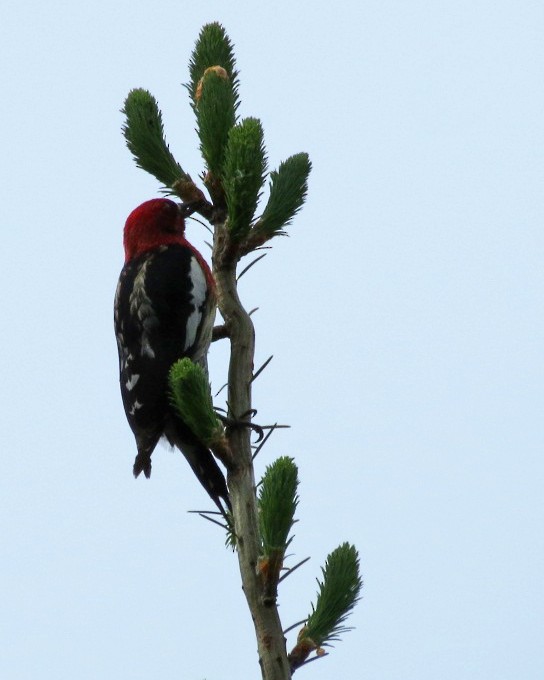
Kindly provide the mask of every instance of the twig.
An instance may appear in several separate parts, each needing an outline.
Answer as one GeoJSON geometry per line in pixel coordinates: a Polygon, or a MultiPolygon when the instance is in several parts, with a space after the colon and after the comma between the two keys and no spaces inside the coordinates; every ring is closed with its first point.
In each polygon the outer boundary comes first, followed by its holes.
{"type": "Polygon", "coordinates": [[[312,558],[308,557],[301,561],[293,567],[288,569],[279,579],[278,583],[280,583],[293,573],[294,571],[307,562],[312,558]]]}
{"type": "Polygon", "coordinates": [[[268,440],[274,431],[277,427],[277,423],[271,427],[269,431],[256,449],[253,453],[252,458],[252,460],[254,460],[268,440]]]}
{"type": "Polygon", "coordinates": [[[268,365],[271,361],[273,357],[273,355],[271,355],[264,363],[253,375],[250,382],[254,382],[256,379],[268,365]]]}
{"type": "Polygon", "coordinates": [[[302,624],[305,624],[307,620],[308,619],[303,619],[293,624],[284,630],[284,634],[286,634],[295,628],[302,624]]]}
{"type": "Polygon", "coordinates": [[[260,260],[264,258],[267,254],[268,253],[263,253],[263,254],[256,258],[248,265],[247,265],[237,277],[237,283],[245,273],[255,264],[260,260]]]}
{"type": "MultiPolygon", "coordinates": [[[[297,669],[302,667],[317,660],[321,659],[329,655],[329,652],[324,651],[318,655],[316,651],[316,656],[311,657],[313,658],[306,659],[303,663],[298,666],[297,665],[297,669]]],[[[323,648],[318,648],[321,649],[323,648]]]]}
{"type": "MultiPolygon", "coordinates": [[[[224,524],[208,516],[208,511],[188,511],[189,513],[196,514],[210,522],[211,522],[217,525],[226,530],[229,528],[227,524],[224,524]]],[[[218,512],[213,514],[222,514],[218,512]]]]}
{"type": "Polygon", "coordinates": [[[194,217],[194,215],[193,215],[188,218],[202,226],[212,235],[213,235],[213,231],[209,225],[205,222],[204,221],[194,217]]]}
{"type": "MultiPolygon", "coordinates": [[[[225,383],[218,391],[214,396],[217,397],[221,392],[224,388],[228,386],[228,383],[225,383]]],[[[217,407],[215,407],[216,409],[217,411],[217,407]]],[[[220,409],[223,410],[225,409],[220,409]]]]}

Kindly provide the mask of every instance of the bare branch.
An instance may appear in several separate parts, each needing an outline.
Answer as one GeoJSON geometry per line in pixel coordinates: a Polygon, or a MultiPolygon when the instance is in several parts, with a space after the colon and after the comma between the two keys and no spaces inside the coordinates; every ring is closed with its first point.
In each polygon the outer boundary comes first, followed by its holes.
{"type": "Polygon", "coordinates": [[[226,324],[221,324],[213,328],[212,335],[212,342],[222,339],[228,338],[229,336],[228,329],[226,324]]]}

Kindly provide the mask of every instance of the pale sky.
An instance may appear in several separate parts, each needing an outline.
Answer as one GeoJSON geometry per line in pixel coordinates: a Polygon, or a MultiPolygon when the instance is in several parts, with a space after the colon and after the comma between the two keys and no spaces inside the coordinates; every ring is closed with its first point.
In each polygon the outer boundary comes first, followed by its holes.
{"type": "MultiPolygon", "coordinates": [[[[231,680],[260,677],[251,621],[240,587],[235,556],[224,548],[222,532],[186,511],[210,505],[180,454],[157,449],[151,481],[131,477],[135,445],[121,406],[112,318],[113,293],[122,263],[122,227],[130,210],[160,192],[156,180],[134,166],[121,134],[123,100],[131,87],[147,87],[160,102],[171,150],[195,179],[203,169],[186,90],[188,58],[203,23],[222,21],[235,45],[241,81],[241,114],[262,119],[271,170],[292,153],[307,150],[313,163],[308,202],[283,240],[241,282],[241,296],[248,308],[256,307],[257,363],[275,357],[254,388],[258,422],[288,422],[293,429],[276,433],[257,460],[257,474],[280,454],[294,456],[300,469],[300,506],[292,559],[312,558],[280,587],[280,614],[286,627],[307,615],[326,554],[347,539],[359,548],[365,587],[348,632],[328,657],[296,673],[299,678],[386,680],[540,680],[543,676],[543,339],[544,4],[527,0],[371,0],[336,4],[301,1],[196,3],[157,1],[5,2],[0,29],[3,217],[1,398],[3,467],[0,477],[0,677],[11,680],[231,680]]],[[[210,360],[214,387],[225,381],[227,347],[213,345],[210,360]]],[[[195,222],[188,224],[188,237],[206,253],[207,232],[195,222]]]]}

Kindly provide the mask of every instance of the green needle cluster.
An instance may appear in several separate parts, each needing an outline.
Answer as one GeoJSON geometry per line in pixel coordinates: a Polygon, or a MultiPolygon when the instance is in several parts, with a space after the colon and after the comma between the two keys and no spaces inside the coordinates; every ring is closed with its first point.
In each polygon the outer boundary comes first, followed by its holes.
{"type": "Polygon", "coordinates": [[[225,154],[230,130],[235,125],[235,104],[233,86],[225,70],[211,68],[203,73],[198,92],[198,99],[194,108],[197,119],[197,130],[200,141],[200,149],[209,171],[217,178],[221,178],[225,160],[225,154]]]}
{"type": "MultiPolygon", "coordinates": [[[[228,211],[226,224],[233,242],[240,245],[240,253],[248,253],[283,231],[300,209],[306,198],[311,164],[307,153],[295,154],[280,164],[269,176],[269,198],[260,219],[255,218],[267,175],[267,163],[262,125],[258,119],[249,117],[238,123],[239,85],[233,46],[224,28],[217,22],[204,25],[196,42],[189,64],[190,78],[187,85],[196,119],[200,148],[206,167],[203,179],[214,204],[228,211]]],[[[122,110],[126,117],[123,131],[127,144],[138,166],[155,176],[171,193],[175,193],[190,201],[197,190],[190,177],[176,161],[165,140],[162,116],[156,100],[146,89],[134,89],[128,95],[122,110]],[[191,191],[183,189],[183,183],[189,184],[191,191]]]]}
{"type": "Polygon", "coordinates": [[[180,180],[189,181],[189,177],[175,159],[165,140],[162,114],[154,97],[146,89],[134,89],[129,92],[121,112],[127,117],[122,129],[128,147],[138,166],[156,177],[165,187],[170,188],[176,182],[180,180]]]}
{"type": "Polygon", "coordinates": [[[303,205],[307,194],[308,186],[308,177],[311,170],[311,163],[307,153],[298,153],[280,164],[278,169],[270,173],[270,194],[268,202],[256,228],[269,238],[282,233],[283,227],[287,226],[303,205]]]}
{"type": "Polygon", "coordinates": [[[248,234],[257,206],[261,190],[264,184],[267,164],[264,143],[264,136],[261,122],[255,118],[246,118],[230,130],[223,174],[223,184],[226,196],[228,215],[228,227],[233,240],[239,241],[248,234]]]}
{"type": "Polygon", "coordinates": [[[338,640],[342,633],[346,632],[351,629],[344,625],[347,618],[360,597],[360,593],[362,586],[358,553],[354,546],[344,543],[328,555],[325,566],[322,570],[323,581],[318,581],[318,592],[316,605],[312,607],[312,612],[309,616],[305,627],[301,633],[303,637],[311,639],[318,648],[331,641],[338,640]]]}
{"type": "Polygon", "coordinates": [[[281,550],[282,556],[292,539],[289,535],[294,522],[294,516],[298,503],[298,470],[292,458],[282,457],[267,467],[259,488],[258,505],[259,510],[260,532],[262,543],[262,552],[265,557],[269,557],[273,553],[281,550]]]}
{"type": "Polygon", "coordinates": [[[214,410],[208,380],[203,368],[186,357],[172,364],[169,374],[169,384],[172,402],[176,407],[182,419],[196,436],[206,445],[212,446],[223,437],[223,427],[214,410]]]}
{"type": "Polygon", "coordinates": [[[223,26],[216,22],[204,25],[197,40],[189,63],[190,81],[186,86],[192,99],[193,106],[197,106],[197,92],[203,76],[207,69],[219,66],[225,70],[232,89],[234,111],[238,106],[238,76],[233,46],[223,26]]]}

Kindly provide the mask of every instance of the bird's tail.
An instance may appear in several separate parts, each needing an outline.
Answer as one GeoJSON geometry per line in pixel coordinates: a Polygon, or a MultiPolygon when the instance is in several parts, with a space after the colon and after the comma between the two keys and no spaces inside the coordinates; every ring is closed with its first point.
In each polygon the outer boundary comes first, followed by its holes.
{"type": "Polygon", "coordinates": [[[196,439],[184,424],[177,419],[165,428],[165,434],[170,443],[180,449],[199,481],[218,508],[223,516],[226,516],[226,510],[231,511],[231,506],[225,477],[215,458],[208,448],[196,439]]]}
{"type": "Polygon", "coordinates": [[[147,451],[139,451],[135,459],[133,469],[133,474],[136,479],[143,470],[145,477],[149,479],[151,475],[151,454],[147,451]]]}

